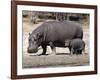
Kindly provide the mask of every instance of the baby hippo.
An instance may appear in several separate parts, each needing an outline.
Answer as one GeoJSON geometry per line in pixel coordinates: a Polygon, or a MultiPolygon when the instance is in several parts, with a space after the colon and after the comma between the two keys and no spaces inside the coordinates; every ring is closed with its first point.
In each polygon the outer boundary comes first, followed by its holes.
{"type": "Polygon", "coordinates": [[[73,54],[82,54],[82,51],[86,52],[85,51],[85,42],[81,39],[75,39],[71,40],[70,44],[69,49],[72,55],[73,54]]]}
{"type": "Polygon", "coordinates": [[[66,44],[69,49],[71,54],[82,54],[82,52],[83,50],[85,54],[85,43],[82,39],[76,38],[78,39],[73,39],[68,41],[67,44],[66,44]],[[68,47],[68,43],[69,41],[69,45],[68,47]]]}

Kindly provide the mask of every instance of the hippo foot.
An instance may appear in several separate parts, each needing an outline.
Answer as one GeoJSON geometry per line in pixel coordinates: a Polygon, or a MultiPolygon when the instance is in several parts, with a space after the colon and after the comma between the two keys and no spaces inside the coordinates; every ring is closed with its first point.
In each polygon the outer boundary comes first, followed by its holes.
{"type": "Polygon", "coordinates": [[[46,55],[45,56],[50,55],[48,54],[40,54],[38,56],[46,55]]]}

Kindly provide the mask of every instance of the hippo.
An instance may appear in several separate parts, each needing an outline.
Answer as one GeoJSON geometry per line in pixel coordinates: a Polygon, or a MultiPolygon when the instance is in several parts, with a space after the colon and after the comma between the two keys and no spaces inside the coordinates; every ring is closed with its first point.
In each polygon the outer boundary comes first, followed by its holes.
{"type": "Polygon", "coordinates": [[[48,21],[46,22],[45,22],[38,27],[30,33],[29,32],[28,45],[27,52],[30,53],[36,53],[38,52],[38,48],[41,46],[43,50],[42,54],[40,55],[45,55],[46,53],[47,46],[50,46],[53,52],[55,53],[55,48],[58,47],[68,47],[64,44],[66,44],[66,41],[77,38],[82,39],[83,39],[83,30],[80,24],[72,21],[48,21]]]}
{"type": "Polygon", "coordinates": [[[68,46],[69,49],[71,54],[78,54],[76,55],[81,54],[82,54],[82,52],[83,50],[85,54],[85,42],[81,39],[77,38],[75,39],[74,39],[67,41],[65,45],[68,46]]]}

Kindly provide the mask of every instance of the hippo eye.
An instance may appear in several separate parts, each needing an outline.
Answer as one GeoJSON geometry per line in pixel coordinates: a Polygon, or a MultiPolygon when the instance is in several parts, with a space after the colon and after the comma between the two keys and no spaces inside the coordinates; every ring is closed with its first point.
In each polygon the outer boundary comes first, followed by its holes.
{"type": "Polygon", "coordinates": [[[32,40],[37,41],[37,38],[35,37],[32,38],[34,39],[32,40]]]}
{"type": "Polygon", "coordinates": [[[34,37],[34,41],[37,41],[36,37],[35,39],[34,37]]]}

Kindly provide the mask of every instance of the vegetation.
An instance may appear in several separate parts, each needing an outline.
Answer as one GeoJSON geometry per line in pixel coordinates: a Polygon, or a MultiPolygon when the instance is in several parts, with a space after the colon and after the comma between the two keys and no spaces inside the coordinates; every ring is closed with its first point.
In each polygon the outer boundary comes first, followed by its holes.
{"type": "Polygon", "coordinates": [[[41,21],[47,20],[51,20],[64,21],[66,20],[79,22],[80,23],[84,25],[89,25],[89,14],[85,14],[73,13],[68,13],[54,12],[41,12],[27,11],[23,11],[23,15],[22,13],[23,18],[25,18],[30,22],[36,24],[41,21]]]}

